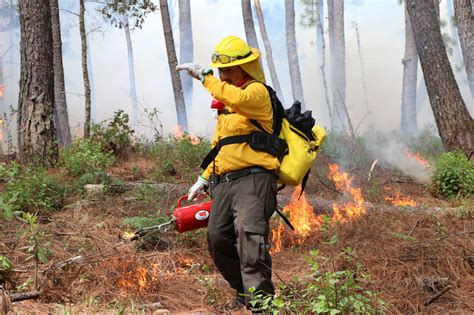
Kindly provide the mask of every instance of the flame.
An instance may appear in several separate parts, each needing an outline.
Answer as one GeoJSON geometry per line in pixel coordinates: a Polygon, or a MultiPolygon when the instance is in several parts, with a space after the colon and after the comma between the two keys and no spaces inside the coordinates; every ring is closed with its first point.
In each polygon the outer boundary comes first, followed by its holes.
{"type": "MultiPolygon", "coordinates": [[[[417,205],[416,201],[409,197],[401,195],[402,194],[398,191],[395,192],[395,197],[389,196],[385,197],[384,199],[394,205],[399,206],[415,206],[417,205]]],[[[385,190],[391,190],[391,188],[386,187],[385,190]]]]}
{"type": "Polygon", "coordinates": [[[184,134],[182,130],[182,127],[179,125],[178,124],[175,128],[175,137],[178,139],[182,139],[184,138],[184,134]]]}
{"type": "Polygon", "coordinates": [[[5,86],[2,84],[0,84],[0,97],[3,97],[5,89],[5,86]]]}
{"type": "Polygon", "coordinates": [[[141,266],[134,268],[132,266],[132,259],[121,260],[115,257],[114,264],[119,267],[119,271],[121,274],[120,278],[117,281],[117,283],[120,288],[122,295],[126,295],[128,292],[133,291],[137,292],[142,293],[151,286],[152,282],[157,280],[155,272],[155,268],[153,268],[153,272],[151,272],[146,268],[141,266]]]}
{"type": "Polygon", "coordinates": [[[190,142],[194,145],[195,145],[199,144],[201,140],[200,139],[197,135],[191,134],[190,133],[189,138],[190,142]]]}
{"type": "Polygon", "coordinates": [[[123,236],[123,239],[129,240],[136,235],[134,234],[136,233],[130,232],[124,232],[122,238],[123,236]]]}
{"type": "MultiPolygon", "coordinates": [[[[360,188],[353,188],[351,182],[352,180],[347,173],[340,172],[338,164],[329,164],[329,178],[333,180],[338,190],[346,194],[349,200],[342,204],[333,203],[332,207],[333,213],[330,219],[331,223],[341,222],[345,222],[359,217],[366,213],[365,203],[360,188]]],[[[325,221],[323,215],[318,215],[314,214],[313,208],[308,202],[304,193],[301,195],[301,186],[297,186],[293,193],[289,204],[284,207],[283,211],[290,214],[290,219],[295,229],[295,234],[301,237],[298,239],[301,241],[308,236],[310,232],[319,229],[325,221]]],[[[285,228],[282,222],[276,228],[272,230],[272,242],[274,246],[270,252],[276,253],[282,250],[282,236],[285,228]]]]}
{"type": "Polygon", "coordinates": [[[406,151],[407,156],[412,159],[416,161],[420,164],[426,168],[430,168],[431,166],[429,162],[421,157],[419,153],[411,153],[413,152],[406,151]]]}
{"type": "Polygon", "coordinates": [[[188,134],[184,132],[183,131],[181,126],[180,125],[176,125],[178,126],[175,126],[175,138],[183,140],[187,138],[193,145],[196,145],[200,143],[201,142],[200,137],[194,134],[188,134]]]}
{"type": "Polygon", "coordinates": [[[329,164],[329,178],[334,181],[336,188],[340,191],[348,195],[348,197],[351,199],[345,203],[341,205],[333,204],[333,211],[334,213],[332,219],[337,218],[336,221],[344,222],[350,219],[358,218],[359,217],[366,213],[365,201],[362,196],[361,188],[352,188],[352,178],[349,178],[348,173],[341,173],[339,170],[339,165],[335,164],[329,164]]]}

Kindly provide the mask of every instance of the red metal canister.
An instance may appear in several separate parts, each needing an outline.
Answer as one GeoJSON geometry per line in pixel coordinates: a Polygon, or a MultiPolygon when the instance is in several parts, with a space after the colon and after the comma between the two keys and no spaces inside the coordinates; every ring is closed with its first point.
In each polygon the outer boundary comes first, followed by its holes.
{"type": "Polygon", "coordinates": [[[205,202],[197,204],[181,207],[181,201],[187,198],[187,194],[178,199],[177,208],[174,210],[173,215],[175,222],[175,226],[176,230],[180,233],[197,229],[206,227],[208,225],[208,221],[211,209],[212,200],[205,202]]]}

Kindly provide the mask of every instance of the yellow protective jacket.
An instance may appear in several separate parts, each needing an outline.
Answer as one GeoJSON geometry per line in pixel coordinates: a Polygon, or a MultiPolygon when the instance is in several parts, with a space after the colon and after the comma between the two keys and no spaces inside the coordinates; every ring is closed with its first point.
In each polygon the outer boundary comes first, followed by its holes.
{"type": "MultiPolygon", "coordinates": [[[[212,147],[214,147],[220,139],[230,136],[239,135],[245,135],[256,131],[260,131],[250,120],[256,120],[266,132],[272,133],[273,113],[270,96],[265,86],[257,81],[253,80],[249,80],[242,87],[237,87],[220,80],[211,75],[207,75],[204,82],[204,86],[212,95],[217,100],[222,102],[230,113],[228,114],[222,114],[218,116],[217,124],[212,141],[212,147]]],[[[252,166],[260,166],[266,169],[278,171],[280,165],[277,158],[265,152],[253,150],[247,143],[237,143],[223,146],[220,151],[215,160],[215,170],[218,175],[252,166]]],[[[213,163],[211,163],[203,173],[202,177],[209,179],[213,169],[213,163]]]]}

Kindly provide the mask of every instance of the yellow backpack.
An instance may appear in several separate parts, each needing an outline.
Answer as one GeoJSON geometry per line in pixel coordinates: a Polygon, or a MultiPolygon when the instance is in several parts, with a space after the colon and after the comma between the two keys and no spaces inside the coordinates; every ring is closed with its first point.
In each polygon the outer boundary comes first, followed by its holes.
{"type": "Polygon", "coordinates": [[[304,179],[308,176],[311,167],[317,155],[319,147],[322,144],[326,137],[326,133],[324,129],[317,125],[313,126],[311,137],[305,134],[291,125],[285,117],[282,121],[282,127],[280,137],[285,140],[288,147],[288,153],[282,158],[278,175],[279,182],[283,184],[295,186],[302,184],[304,179]]]}

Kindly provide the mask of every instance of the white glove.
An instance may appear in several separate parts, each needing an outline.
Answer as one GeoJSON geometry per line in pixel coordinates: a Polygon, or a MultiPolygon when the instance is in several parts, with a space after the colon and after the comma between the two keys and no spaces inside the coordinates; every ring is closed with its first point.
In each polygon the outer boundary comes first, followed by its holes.
{"type": "Polygon", "coordinates": [[[210,74],[208,73],[213,73],[212,69],[206,68],[202,68],[202,66],[198,64],[192,63],[186,63],[176,66],[176,71],[186,70],[188,74],[189,75],[194,78],[199,80],[202,82],[204,82],[205,75],[210,74]]]}
{"type": "Polygon", "coordinates": [[[198,192],[199,191],[203,190],[208,187],[209,187],[209,181],[204,178],[200,176],[199,176],[195,184],[189,189],[188,194],[188,201],[192,201],[196,196],[198,192]]]}

